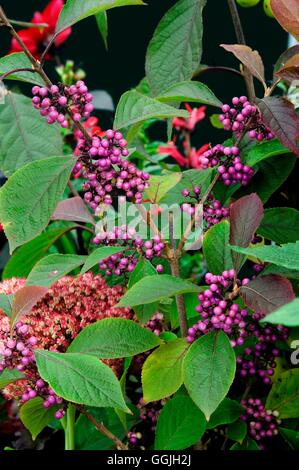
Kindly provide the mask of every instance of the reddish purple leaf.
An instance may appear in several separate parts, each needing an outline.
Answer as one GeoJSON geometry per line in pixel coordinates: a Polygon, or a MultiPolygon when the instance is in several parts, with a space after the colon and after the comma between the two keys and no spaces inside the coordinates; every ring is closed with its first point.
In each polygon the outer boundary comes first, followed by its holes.
{"type": "Polygon", "coordinates": [[[276,72],[276,75],[289,84],[296,80],[299,80],[299,66],[290,66],[283,68],[276,72]]]}
{"type": "Polygon", "coordinates": [[[64,200],[59,202],[55,211],[51,218],[53,220],[67,220],[79,222],[85,222],[94,224],[94,220],[92,216],[81,197],[77,196],[69,199],[64,200]]]}
{"type": "Polygon", "coordinates": [[[298,0],[271,0],[271,6],[273,13],[277,20],[283,28],[294,36],[299,40],[299,4],[298,0]]]}
{"type": "MultiPolygon", "coordinates": [[[[260,199],[256,193],[253,193],[240,199],[232,205],[230,213],[230,244],[242,247],[248,247],[251,242],[254,235],[261,222],[264,213],[263,209],[263,205],[260,199]]],[[[242,264],[244,257],[242,254],[232,252],[234,268],[238,271],[242,264]]]]}
{"type": "Polygon", "coordinates": [[[48,287],[36,286],[25,286],[16,292],[12,308],[11,325],[11,330],[12,330],[16,322],[23,316],[29,313],[33,307],[48,291],[48,287]]]}
{"type": "Polygon", "coordinates": [[[292,59],[296,57],[299,58],[299,45],[296,45],[289,48],[281,54],[276,63],[274,69],[274,78],[277,71],[288,66],[295,65],[299,65],[299,61],[298,59],[298,63],[293,63],[292,59]]]}
{"type": "Polygon", "coordinates": [[[230,45],[226,44],[221,44],[221,48],[222,47],[229,52],[233,53],[239,60],[243,65],[245,65],[252,75],[256,77],[264,86],[266,89],[265,78],[264,65],[261,57],[257,51],[252,50],[249,46],[237,44],[230,45]]]}
{"type": "Polygon", "coordinates": [[[295,297],[291,282],[283,277],[275,275],[268,275],[266,276],[262,276],[257,278],[241,288],[240,293],[246,305],[252,309],[260,312],[264,314],[267,314],[277,309],[283,305],[292,301],[295,297]]]}
{"type": "Polygon", "coordinates": [[[293,104],[285,98],[271,97],[266,97],[261,100],[257,100],[259,108],[262,114],[264,123],[268,126],[283,145],[299,156],[299,148],[297,143],[297,139],[299,131],[299,116],[296,112],[293,104]]]}

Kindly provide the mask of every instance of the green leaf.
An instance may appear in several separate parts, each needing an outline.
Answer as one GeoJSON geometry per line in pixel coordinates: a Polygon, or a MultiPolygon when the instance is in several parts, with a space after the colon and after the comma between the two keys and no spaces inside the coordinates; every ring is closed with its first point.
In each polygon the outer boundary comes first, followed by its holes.
{"type": "Polygon", "coordinates": [[[46,232],[40,235],[31,241],[25,244],[15,251],[15,252],[9,260],[4,269],[3,274],[3,279],[9,279],[12,277],[27,277],[34,265],[43,257],[44,257],[52,245],[70,229],[69,227],[65,228],[54,229],[50,227],[46,232]]]}
{"type": "Polygon", "coordinates": [[[47,426],[55,419],[54,415],[60,405],[53,406],[47,409],[43,405],[43,399],[40,397],[36,397],[23,404],[20,408],[20,418],[25,427],[30,431],[33,440],[35,440],[42,430],[47,426]]]}
{"type": "Polygon", "coordinates": [[[140,93],[134,90],[126,92],[122,95],[118,104],[116,111],[114,123],[114,129],[120,129],[139,122],[154,118],[170,118],[178,116],[179,117],[188,118],[189,116],[188,111],[177,109],[176,108],[160,102],[155,99],[140,93]]]}
{"type": "Polygon", "coordinates": [[[56,394],[63,397],[66,400],[79,404],[98,407],[116,407],[128,412],[128,409],[123,398],[120,385],[113,371],[105,364],[95,357],[76,353],[60,353],[41,350],[36,350],[35,354],[38,370],[42,378],[48,382],[56,394]]]}
{"type": "Polygon", "coordinates": [[[170,189],[177,185],[181,179],[183,173],[168,173],[170,174],[160,176],[152,175],[149,181],[149,186],[145,191],[148,198],[152,203],[157,203],[168,193],[170,189]]]}
{"type": "Polygon", "coordinates": [[[285,207],[280,208],[266,209],[264,213],[264,217],[258,230],[258,234],[262,236],[279,244],[288,243],[295,243],[299,238],[299,213],[296,209],[285,207]]]}
{"type": "MultiPolygon", "coordinates": [[[[24,52],[16,52],[18,53],[13,53],[0,58],[0,76],[6,74],[6,73],[18,68],[28,68],[32,69],[32,65],[30,61],[27,57],[24,52]]],[[[15,80],[30,83],[37,85],[44,86],[44,82],[38,73],[24,72],[15,72],[9,75],[4,79],[15,80]]]]}
{"type": "Polygon", "coordinates": [[[86,18],[97,14],[103,11],[117,7],[133,5],[143,5],[142,0],[84,0],[84,3],[80,0],[68,0],[64,6],[61,11],[56,28],[56,35],[60,32],[80,21],[86,18]]]}
{"type": "Polygon", "coordinates": [[[227,336],[221,331],[206,334],[192,344],[184,360],[183,365],[184,383],[192,399],[205,415],[208,422],[211,416],[228,392],[234,378],[236,369],[236,359],[234,351],[227,336]]]}
{"type": "Polygon", "coordinates": [[[272,157],[260,162],[258,172],[246,188],[239,190],[235,195],[240,198],[240,195],[249,194],[256,191],[263,203],[266,203],[270,197],[286,180],[292,171],[296,162],[296,157],[290,154],[282,156],[280,155],[272,157]]]}
{"type": "Polygon", "coordinates": [[[84,264],[84,265],[81,270],[81,274],[85,273],[95,266],[97,264],[102,260],[116,253],[122,252],[127,247],[116,247],[118,246],[113,247],[113,246],[109,247],[103,246],[105,247],[100,247],[96,249],[89,255],[84,264]]]}
{"type": "Polygon", "coordinates": [[[146,304],[176,295],[186,293],[197,292],[201,289],[199,287],[191,283],[170,275],[164,274],[158,275],[148,276],[142,279],[132,286],[125,294],[117,305],[119,307],[132,307],[136,305],[146,304]]]}
{"type": "Polygon", "coordinates": [[[294,327],[299,326],[299,298],[296,298],[291,302],[284,305],[261,320],[261,322],[284,325],[290,327],[294,327]]]}
{"type": "Polygon", "coordinates": [[[182,177],[179,183],[173,188],[159,201],[166,204],[170,204],[174,203],[179,204],[186,202],[186,197],[182,196],[181,191],[186,188],[192,190],[195,186],[199,186],[201,189],[201,194],[204,194],[208,188],[209,184],[210,184],[213,170],[211,169],[204,170],[189,170],[182,172],[182,177]]]}
{"type": "Polygon", "coordinates": [[[288,443],[292,450],[299,450],[299,431],[296,431],[285,428],[280,427],[279,430],[280,433],[287,443],[288,443]]]}
{"type": "Polygon", "coordinates": [[[251,148],[247,151],[242,153],[242,158],[246,164],[252,167],[262,161],[270,158],[275,156],[284,155],[288,153],[288,151],[279,141],[275,139],[276,140],[267,141],[257,144],[251,148]]]}
{"type": "Polygon", "coordinates": [[[149,330],[142,327],[133,321],[120,318],[106,318],[84,328],[74,340],[68,348],[68,352],[81,353],[95,356],[102,359],[122,358],[136,355],[154,348],[161,344],[161,340],[153,333],[149,330]]]}
{"type": "Polygon", "coordinates": [[[260,261],[267,262],[290,269],[299,271],[299,242],[294,243],[289,243],[281,246],[269,245],[247,248],[243,248],[235,246],[231,247],[233,251],[249,256],[253,256],[259,259],[260,261]]]}
{"type": "Polygon", "coordinates": [[[247,432],[247,426],[245,422],[240,420],[230,424],[227,429],[227,435],[229,439],[236,441],[241,444],[246,436],[247,432]]]}
{"type": "MultiPolygon", "coordinates": [[[[31,100],[27,96],[9,92],[5,99],[5,104],[0,105],[0,132],[1,136],[0,149],[0,168],[7,177],[11,176],[16,170],[28,163],[45,159],[54,155],[62,155],[63,148],[62,143],[62,139],[58,127],[47,125],[43,117],[33,108],[31,100]]],[[[21,197],[24,198],[24,192],[21,197]]],[[[39,180],[35,180],[35,184],[39,180]]]]}
{"type": "Polygon", "coordinates": [[[160,400],[173,394],[179,389],[183,382],[183,374],[182,367],[183,359],[189,347],[189,345],[185,339],[178,338],[173,340],[168,343],[161,346],[152,353],[146,360],[142,369],[142,376],[143,398],[146,403],[154,401],[160,400]]]}
{"type": "Polygon", "coordinates": [[[180,395],[174,397],[165,404],[158,418],[155,441],[155,450],[183,450],[198,442],[204,433],[206,425],[206,421],[203,414],[188,396],[180,395]]]}
{"type": "Polygon", "coordinates": [[[71,172],[74,162],[73,158],[64,156],[65,157],[53,157],[43,160],[32,162],[19,169],[5,184],[0,191],[0,219],[4,227],[5,232],[9,242],[11,252],[17,247],[39,235],[47,225],[53,212],[59,200],[62,196],[71,172]]]}
{"type": "Polygon", "coordinates": [[[26,281],[26,286],[33,285],[45,286],[49,287],[59,279],[75,269],[84,263],[86,259],[86,256],[82,256],[69,254],[51,254],[41,259],[34,267],[31,271],[26,281]]]}
{"type": "Polygon", "coordinates": [[[202,39],[203,33],[202,12],[207,0],[180,0],[167,12],[160,22],[148,47],[146,58],[146,73],[153,95],[160,95],[172,85],[190,79],[200,63],[202,51],[202,39]]]}
{"type": "Polygon", "coordinates": [[[11,317],[12,313],[12,307],[14,296],[14,294],[0,294],[0,308],[7,316],[11,317]]]}
{"type": "Polygon", "coordinates": [[[252,450],[253,451],[260,450],[260,448],[257,444],[256,441],[248,437],[249,438],[246,438],[242,444],[238,443],[235,443],[230,449],[230,450],[235,451],[248,451],[252,450]]]}
{"type": "Polygon", "coordinates": [[[0,389],[2,389],[4,388],[11,383],[12,383],[24,378],[23,374],[19,371],[15,369],[12,370],[6,369],[4,371],[0,373],[0,389]]]}
{"type": "Polygon", "coordinates": [[[271,389],[266,402],[266,410],[275,410],[279,412],[279,419],[298,418],[299,416],[299,369],[291,369],[281,374],[276,380],[271,389]]]}
{"type": "Polygon", "coordinates": [[[157,100],[164,102],[195,102],[213,106],[217,107],[221,107],[222,103],[206,85],[200,82],[186,81],[180,83],[176,83],[163,92],[163,95],[157,97],[157,100]]]}
{"type": "Polygon", "coordinates": [[[106,11],[101,11],[103,12],[100,12],[95,16],[98,27],[104,43],[106,50],[108,49],[108,20],[106,11]]]}
{"type": "Polygon", "coordinates": [[[224,398],[224,399],[213,413],[210,418],[209,422],[207,424],[207,429],[212,429],[221,425],[235,422],[241,415],[244,411],[244,408],[237,402],[228,398],[224,398]]]}
{"type": "Polygon", "coordinates": [[[233,269],[233,265],[231,251],[229,247],[230,225],[227,220],[223,220],[223,221],[211,227],[205,234],[203,242],[203,252],[207,265],[208,270],[214,274],[221,274],[225,270],[233,269]]]}
{"type": "MultiPolygon", "coordinates": [[[[137,264],[129,279],[128,287],[129,289],[137,282],[146,276],[153,275],[157,275],[156,270],[149,260],[142,258],[137,264]]],[[[139,321],[143,324],[147,323],[156,312],[157,312],[158,308],[159,302],[155,302],[148,304],[143,304],[133,307],[139,321]]]]}

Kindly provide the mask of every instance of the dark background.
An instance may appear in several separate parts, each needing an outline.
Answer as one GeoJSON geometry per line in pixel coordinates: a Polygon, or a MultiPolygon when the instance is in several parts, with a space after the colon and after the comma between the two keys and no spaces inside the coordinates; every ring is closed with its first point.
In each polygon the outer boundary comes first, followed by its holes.
{"type": "MultiPolygon", "coordinates": [[[[90,89],[105,89],[110,93],[116,103],[123,92],[136,85],[144,75],[144,61],[147,45],[153,34],[155,28],[164,14],[177,1],[173,0],[147,0],[147,6],[134,6],[118,8],[108,11],[109,23],[109,50],[106,52],[95,22],[94,18],[89,18],[77,24],[73,28],[72,34],[63,47],[60,53],[61,60],[73,59],[77,65],[83,67],[87,73],[86,81],[90,89]]],[[[263,13],[262,2],[256,7],[247,9],[239,8],[243,23],[248,45],[259,50],[265,62],[267,79],[271,79],[273,66],[278,56],[287,48],[287,36],[275,20],[268,17],[263,13]]],[[[208,0],[204,13],[204,50],[202,63],[213,65],[225,65],[238,67],[237,62],[230,54],[219,47],[220,43],[235,43],[236,39],[229,14],[226,0],[208,0]]],[[[227,101],[234,95],[245,92],[243,82],[239,78],[227,73],[212,72],[201,77],[201,81],[207,83],[221,100],[227,101]]],[[[48,0],[2,0],[0,3],[10,18],[26,21],[30,21],[34,11],[42,11],[48,0]]],[[[1,28],[0,33],[0,54],[3,55],[9,50],[10,40],[9,34],[1,28]]],[[[46,68],[50,71],[53,67],[53,63],[48,63],[46,68]]]]}

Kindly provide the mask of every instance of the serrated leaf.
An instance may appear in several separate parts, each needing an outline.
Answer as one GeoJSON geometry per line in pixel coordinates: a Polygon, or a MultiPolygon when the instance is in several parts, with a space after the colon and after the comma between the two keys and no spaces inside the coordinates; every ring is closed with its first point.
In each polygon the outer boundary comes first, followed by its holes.
{"type": "Polygon", "coordinates": [[[14,296],[14,294],[0,294],[0,308],[7,316],[11,317],[12,313],[12,308],[14,296]]]}
{"type": "Polygon", "coordinates": [[[83,274],[88,271],[98,263],[102,260],[114,254],[124,251],[127,248],[123,246],[122,247],[114,246],[116,247],[103,246],[105,247],[100,247],[94,250],[87,258],[81,270],[81,274],[83,274]]]}
{"type": "Polygon", "coordinates": [[[238,59],[251,73],[255,77],[263,84],[266,89],[265,76],[264,65],[260,55],[258,51],[252,50],[249,46],[240,44],[231,44],[233,45],[225,44],[221,44],[221,48],[222,47],[229,52],[233,53],[238,59]]]}
{"type": "Polygon", "coordinates": [[[299,6],[297,0],[271,0],[271,6],[273,13],[277,20],[284,29],[288,32],[294,36],[299,40],[299,6]]]}
{"type": "Polygon", "coordinates": [[[45,232],[16,250],[6,265],[3,272],[3,279],[8,279],[12,277],[26,277],[34,266],[48,251],[53,244],[61,237],[70,230],[71,227],[55,229],[50,227],[45,232]]]}
{"type": "Polygon", "coordinates": [[[0,132],[1,136],[0,147],[0,168],[7,177],[11,176],[16,170],[31,162],[45,159],[54,155],[62,155],[63,151],[62,140],[58,127],[47,125],[44,119],[33,107],[30,99],[24,95],[8,92],[5,98],[5,103],[0,105],[0,132]]]}
{"type": "Polygon", "coordinates": [[[273,385],[268,396],[265,406],[267,410],[275,410],[279,412],[279,419],[298,418],[299,416],[299,369],[291,369],[281,374],[277,379],[273,385]]]}
{"type": "MultiPolygon", "coordinates": [[[[16,53],[12,53],[1,58],[0,59],[0,76],[6,74],[6,73],[18,68],[27,68],[32,69],[32,65],[30,61],[24,52],[18,52],[16,53]]],[[[5,77],[5,79],[14,80],[30,83],[35,85],[44,86],[44,82],[38,73],[28,72],[15,72],[5,77]]]]}
{"type": "Polygon", "coordinates": [[[11,327],[11,331],[12,331],[16,322],[23,316],[27,315],[38,301],[43,297],[44,297],[48,290],[48,288],[39,286],[25,286],[19,290],[15,293],[12,309],[12,313],[10,323],[11,327]]]}
{"type": "Polygon", "coordinates": [[[120,385],[113,371],[105,364],[95,357],[76,353],[60,353],[41,350],[35,350],[35,354],[38,370],[42,378],[48,382],[57,395],[62,397],[66,400],[79,404],[98,407],[115,407],[128,412],[128,409],[123,398],[120,385]]]}
{"type": "MultiPolygon", "coordinates": [[[[129,279],[128,288],[130,288],[138,281],[146,276],[152,275],[156,275],[156,270],[149,260],[142,258],[137,264],[129,279]]],[[[139,321],[143,324],[147,323],[156,312],[157,312],[159,303],[158,301],[148,304],[144,304],[133,307],[139,321]]]]}
{"type": "Polygon", "coordinates": [[[180,0],[167,12],[158,25],[148,47],[146,57],[146,73],[153,95],[160,95],[172,85],[185,80],[190,80],[194,72],[200,63],[202,51],[202,39],[203,33],[202,12],[207,0],[180,0]]]}
{"type": "Polygon", "coordinates": [[[191,283],[170,275],[164,274],[158,275],[148,276],[134,284],[124,295],[117,305],[119,307],[132,307],[136,305],[146,304],[176,295],[186,293],[197,292],[201,289],[199,287],[191,283]]]}
{"type": "Polygon", "coordinates": [[[232,246],[232,250],[243,254],[248,256],[252,256],[259,259],[260,261],[272,263],[276,265],[285,267],[289,269],[299,271],[299,241],[295,243],[290,243],[280,246],[270,245],[258,246],[260,247],[243,248],[232,246]]]}
{"type": "Polygon", "coordinates": [[[266,314],[271,312],[294,299],[294,294],[291,282],[283,277],[274,275],[269,275],[265,276],[260,276],[239,289],[240,293],[246,305],[256,311],[266,314]]]}
{"type": "Polygon", "coordinates": [[[162,103],[155,99],[140,93],[134,90],[126,92],[122,95],[117,106],[114,123],[114,129],[120,129],[153,118],[160,118],[179,117],[188,118],[190,114],[185,110],[181,110],[163,103],[162,103]]]}
{"type": "Polygon", "coordinates": [[[264,217],[257,231],[257,233],[267,239],[279,244],[288,243],[295,243],[299,238],[299,213],[296,209],[285,207],[278,207],[280,208],[266,209],[264,213],[264,217]]]}
{"type": "MultiPolygon", "coordinates": [[[[233,204],[230,209],[230,244],[244,247],[248,247],[263,217],[263,205],[257,194],[254,193],[243,197],[233,204]]],[[[235,270],[238,271],[242,265],[244,258],[239,254],[233,253],[233,262],[235,270]]]]}
{"type": "Polygon", "coordinates": [[[149,330],[140,326],[136,322],[120,318],[106,318],[84,328],[74,340],[68,348],[68,352],[72,352],[86,354],[95,356],[101,359],[106,359],[130,357],[144,352],[154,348],[161,344],[161,340],[153,333],[149,330]]]}
{"type": "Polygon", "coordinates": [[[170,86],[168,89],[163,92],[163,95],[157,97],[156,99],[163,102],[194,102],[213,106],[222,108],[222,103],[208,87],[204,84],[200,82],[184,81],[170,86]]]}
{"type": "Polygon", "coordinates": [[[51,217],[51,220],[65,220],[95,224],[94,218],[88,209],[81,197],[77,196],[71,198],[60,201],[51,217]]]}
{"type": "Polygon", "coordinates": [[[274,134],[284,146],[292,151],[295,155],[299,156],[299,148],[297,142],[299,123],[299,116],[296,112],[293,104],[284,97],[273,97],[269,96],[257,101],[257,103],[262,115],[264,124],[268,126],[274,134]]]}
{"type": "Polygon", "coordinates": [[[23,404],[20,408],[20,418],[23,424],[30,432],[33,440],[35,440],[42,430],[51,423],[55,419],[54,415],[60,405],[55,405],[47,409],[43,405],[44,400],[40,397],[36,397],[23,404]]]}
{"type": "Polygon", "coordinates": [[[230,424],[227,429],[227,434],[228,438],[234,441],[237,441],[241,445],[243,441],[246,436],[247,432],[247,426],[245,422],[241,420],[239,420],[235,422],[230,424]]]}
{"type": "Polygon", "coordinates": [[[285,155],[289,151],[277,140],[275,139],[270,141],[266,141],[255,145],[247,151],[242,154],[243,159],[246,164],[252,167],[256,165],[260,162],[268,159],[274,156],[285,155]]]}
{"type": "Polygon", "coordinates": [[[183,369],[182,371],[183,360],[189,346],[185,339],[178,338],[180,339],[175,339],[166,344],[162,345],[152,353],[146,360],[142,369],[142,376],[143,398],[146,403],[159,400],[169,396],[176,392],[183,383],[183,369]]]}
{"type": "Polygon", "coordinates": [[[295,298],[292,302],[287,303],[261,320],[261,322],[284,325],[290,327],[294,327],[299,326],[299,298],[295,298]]]}
{"type": "Polygon", "coordinates": [[[206,334],[193,343],[185,357],[183,364],[184,383],[192,399],[205,415],[206,419],[209,421],[212,414],[217,408],[228,392],[234,378],[236,369],[236,359],[234,351],[227,336],[221,331],[206,334]]]}
{"type": "Polygon", "coordinates": [[[180,450],[185,449],[198,442],[204,433],[206,425],[206,421],[202,412],[200,411],[189,397],[184,395],[177,395],[165,404],[158,418],[155,441],[155,450],[180,450]]]}
{"type": "Polygon", "coordinates": [[[44,286],[49,287],[59,279],[83,264],[87,257],[83,256],[68,254],[51,254],[41,259],[34,267],[31,271],[26,281],[27,286],[33,285],[37,286],[44,286]]]}
{"type": "Polygon", "coordinates": [[[179,204],[186,202],[186,197],[182,196],[182,190],[186,188],[192,190],[196,186],[201,187],[201,194],[204,194],[208,187],[211,181],[213,170],[211,169],[204,170],[189,170],[182,172],[182,177],[179,183],[174,187],[159,201],[166,204],[170,204],[174,203],[179,204]]]}
{"type": "Polygon", "coordinates": [[[232,269],[233,265],[232,259],[231,250],[229,246],[230,228],[230,223],[226,220],[224,220],[219,223],[211,227],[205,234],[203,241],[203,252],[207,265],[208,270],[214,274],[221,274],[225,270],[232,269]]]}
{"type": "Polygon", "coordinates": [[[235,422],[241,415],[244,411],[244,408],[237,402],[228,398],[224,398],[224,399],[213,413],[207,425],[207,429],[212,429],[221,425],[235,422]]]}
{"type": "Polygon", "coordinates": [[[47,225],[54,210],[63,193],[70,175],[74,162],[72,157],[53,157],[30,163],[19,169],[5,184],[0,191],[0,219],[4,227],[5,232],[9,242],[11,252],[17,247],[39,235],[47,225]]]}
{"type": "Polygon", "coordinates": [[[133,5],[142,5],[144,4],[142,0],[84,0],[84,3],[80,0],[68,0],[65,4],[60,13],[56,27],[56,35],[60,32],[82,20],[90,16],[98,14],[99,12],[118,7],[133,5]]]}
{"type": "Polygon", "coordinates": [[[182,173],[170,173],[166,175],[158,175],[160,176],[152,175],[149,181],[149,186],[145,191],[149,200],[153,203],[158,203],[169,191],[172,188],[178,184],[182,177],[182,173]]]}

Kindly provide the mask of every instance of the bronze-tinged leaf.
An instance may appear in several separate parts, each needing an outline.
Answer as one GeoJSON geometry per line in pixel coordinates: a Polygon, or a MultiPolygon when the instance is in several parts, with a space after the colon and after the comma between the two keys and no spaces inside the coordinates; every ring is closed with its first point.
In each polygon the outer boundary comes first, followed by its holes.
{"type": "Polygon", "coordinates": [[[287,99],[283,97],[266,97],[260,100],[256,100],[262,115],[264,123],[269,127],[274,134],[284,146],[291,150],[295,155],[299,156],[299,148],[297,143],[297,139],[299,131],[299,116],[296,112],[293,104],[287,99]]]}
{"type": "Polygon", "coordinates": [[[271,7],[274,15],[277,20],[284,29],[295,37],[295,38],[299,40],[299,4],[298,0],[271,0],[271,7]]]}
{"type": "Polygon", "coordinates": [[[88,209],[86,205],[80,196],[76,196],[59,202],[50,220],[66,220],[78,222],[85,222],[93,224],[95,223],[94,219],[92,215],[88,209]]]}
{"type": "MultiPolygon", "coordinates": [[[[244,248],[249,246],[255,233],[261,222],[264,214],[262,202],[256,193],[251,194],[243,197],[233,204],[230,211],[230,245],[236,245],[244,248]]],[[[232,252],[234,268],[238,271],[242,265],[244,259],[244,255],[234,252],[232,252]]]]}
{"type": "Polygon", "coordinates": [[[296,80],[299,80],[299,65],[297,66],[290,66],[283,68],[277,72],[276,71],[276,75],[289,84],[296,80]]]}
{"type": "Polygon", "coordinates": [[[281,69],[286,67],[295,65],[299,65],[299,45],[296,45],[289,48],[281,54],[276,63],[274,67],[274,77],[275,79],[275,74],[281,69]]]}
{"type": "Polygon", "coordinates": [[[266,314],[271,313],[283,305],[292,301],[295,297],[291,282],[283,277],[275,275],[269,275],[263,276],[257,278],[246,285],[241,287],[240,294],[247,306],[256,311],[266,314]]]}
{"type": "Polygon", "coordinates": [[[232,45],[225,44],[221,44],[221,48],[222,47],[229,52],[233,53],[249,70],[263,85],[266,89],[264,65],[261,57],[258,51],[253,51],[249,46],[236,44],[232,45]]]}
{"type": "Polygon", "coordinates": [[[25,286],[16,292],[12,308],[11,325],[11,329],[12,331],[16,322],[23,316],[29,313],[36,303],[43,297],[44,297],[48,290],[48,287],[36,286],[25,286]]]}

